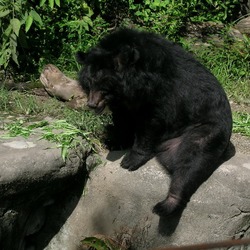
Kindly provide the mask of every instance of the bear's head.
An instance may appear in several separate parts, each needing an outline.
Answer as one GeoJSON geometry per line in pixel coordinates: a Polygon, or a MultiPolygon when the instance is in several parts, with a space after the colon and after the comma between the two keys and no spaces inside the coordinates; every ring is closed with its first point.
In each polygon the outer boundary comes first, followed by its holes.
{"type": "Polygon", "coordinates": [[[99,114],[104,110],[105,106],[112,102],[112,100],[118,96],[121,97],[123,96],[124,88],[127,78],[127,74],[134,66],[139,59],[139,54],[138,50],[127,45],[123,45],[117,52],[116,50],[112,51],[97,47],[93,49],[86,53],[78,52],[76,57],[78,62],[83,65],[83,66],[79,74],[79,81],[83,89],[88,96],[88,100],[87,105],[92,109],[98,114],[99,114]]]}

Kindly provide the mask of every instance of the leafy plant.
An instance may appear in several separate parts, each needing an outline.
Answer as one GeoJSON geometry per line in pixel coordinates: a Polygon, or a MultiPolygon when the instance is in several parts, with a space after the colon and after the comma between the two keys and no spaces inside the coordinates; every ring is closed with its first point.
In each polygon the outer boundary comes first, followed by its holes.
{"type": "Polygon", "coordinates": [[[50,15],[47,10],[42,10],[42,15],[44,23],[44,29],[39,31],[39,37],[31,46],[39,49],[39,54],[35,50],[30,55],[35,61],[32,65],[38,65],[40,69],[46,64],[51,63],[55,64],[61,69],[65,71],[76,71],[78,66],[75,59],[76,52],[80,50],[84,51],[96,43],[98,39],[106,29],[106,24],[99,16],[95,16],[92,9],[84,0],[66,0],[61,3],[60,8],[53,8],[53,16],[50,15]]]}
{"type": "MultiPolygon", "coordinates": [[[[50,62],[59,57],[64,48],[63,47],[64,44],[77,44],[84,43],[88,44],[89,39],[86,40],[85,34],[93,25],[92,17],[93,13],[92,9],[87,5],[85,1],[79,0],[70,1],[70,0],[63,1],[57,0],[40,0],[39,2],[24,0],[0,0],[0,22],[2,34],[0,37],[2,45],[0,51],[0,65],[6,69],[13,61],[17,66],[26,65],[20,69],[30,71],[38,68],[39,61],[48,63],[45,61],[49,56],[50,62]]],[[[71,51],[72,57],[74,56],[71,51]]]]}
{"type": "Polygon", "coordinates": [[[239,1],[237,0],[189,0],[189,6],[192,6],[191,11],[192,9],[192,13],[190,16],[190,20],[193,22],[197,22],[208,21],[221,22],[230,21],[233,16],[234,15],[236,10],[239,3],[239,1]]]}
{"type": "Polygon", "coordinates": [[[47,1],[51,9],[53,9],[55,5],[55,4],[60,7],[60,0],[40,0],[40,6],[43,6],[47,1]]]}
{"type": "Polygon", "coordinates": [[[130,11],[132,14],[133,21],[141,26],[146,27],[152,31],[168,35],[168,37],[174,38],[183,26],[187,15],[188,10],[182,0],[179,2],[166,0],[165,1],[155,0],[151,1],[149,0],[145,0],[140,4],[135,4],[133,0],[130,0],[130,11]]]}
{"type": "Polygon", "coordinates": [[[108,237],[106,237],[102,235],[99,236],[101,237],[87,237],[83,240],[80,242],[84,245],[82,246],[88,247],[88,249],[97,250],[123,250],[127,249],[118,245],[120,244],[116,242],[112,239],[108,237]]]}
{"type": "Polygon", "coordinates": [[[8,138],[12,137],[21,136],[25,138],[27,138],[32,134],[34,133],[34,129],[48,125],[48,122],[46,121],[42,121],[25,126],[24,124],[25,124],[24,120],[21,119],[16,122],[8,124],[5,125],[4,130],[8,131],[8,134],[6,135],[1,136],[1,138],[8,138]]]}
{"type": "Polygon", "coordinates": [[[85,132],[79,129],[65,120],[58,120],[46,126],[43,126],[41,139],[45,139],[52,142],[56,143],[61,150],[61,154],[64,161],[66,160],[70,148],[75,148],[80,145],[81,146],[90,147],[91,150],[95,150],[95,145],[91,142],[91,138],[89,137],[90,133],[91,132],[85,132]],[[88,144],[83,145],[83,138],[88,144]]]}
{"type": "Polygon", "coordinates": [[[40,139],[44,139],[52,142],[57,144],[57,147],[61,148],[61,155],[64,161],[65,161],[68,155],[69,149],[74,148],[81,146],[85,148],[89,148],[89,150],[95,150],[95,145],[92,141],[90,136],[90,132],[85,132],[79,129],[75,126],[69,123],[64,120],[57,120],[53,122],[49,123],[49,122],[45,120],[37,122],[32,123],[27,125],[23,120],[19,120],[19,121],[7,124],[4,126],[4,130],[7,131],[7,134],[2,135],[1,138],[8,138],[12,137],[21,136],[27,138],[33,134],[40,134],[40,139]],[[86,143],[83,145],[84,140],[86,143]],[[40,130],[36,129],[40,128],[40,130]]]}
{"type": "MultiPolygon", "coordinates": [[[[17,48],[19,42],[21,43],[25,43],[26,36],[25,35],[30,29],[33,23],[39,27],[42,27],[43,23],[41,18],[35,9],[35,7],[29,1],[15,0],[0,0],[0,15],[1,39],[2,47],[0,51],[0,66],[7,67],[10,60],[10,58],[19,66],[17,48]]],[[[60,0],[56,0],[56,4],[60,4],[60,0]]],[[[54,2],[54,0],[49,0],[50,3],[54,2]]]]}

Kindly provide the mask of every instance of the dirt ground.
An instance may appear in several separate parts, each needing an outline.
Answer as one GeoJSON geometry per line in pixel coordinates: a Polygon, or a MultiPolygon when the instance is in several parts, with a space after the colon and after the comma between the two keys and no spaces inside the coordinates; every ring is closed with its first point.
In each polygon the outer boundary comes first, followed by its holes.
{"type": "Polygon", "coordinates": [[[250,138],[245,136],[243,136],[239,134],[234,133],[232,134],[232,138],[231,140],[234,145],[236,149],[236,153],[250,154],[250,138]]]}
{"type": "MultiPolygon", "coordinates": [[[[236,152],[247,154],[250,154],[250,137],[243,136],[239,134],[233,132],[231,141],[232,141],[236,149],[236,152]]],[[[230,103],[232,111],[237,111],[250,113],[250,105],[244,104],[239,104],[232,101],[230,101],[230,103]]]]}

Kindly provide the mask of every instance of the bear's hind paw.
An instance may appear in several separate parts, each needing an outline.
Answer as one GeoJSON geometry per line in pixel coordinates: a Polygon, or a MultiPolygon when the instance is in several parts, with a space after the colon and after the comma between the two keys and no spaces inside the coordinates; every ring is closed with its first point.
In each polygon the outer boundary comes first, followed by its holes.
{"type": "Polygon", "coordinates": [[[147,162],[150,158],[149,159],[146,155],[140,154],[139,155],[136,151],[132,150],[125,155],[121,163],[121,167],[130,171],[134,171],[136,170],[147,162]]]}
{"type": "Polygon", "coordinates": [[[161,217],[165,217],[170,216],[176,213],[180,212],[185,208],[186,204],[179,199],[177,199],[173,197],[169,196],[167,199],[160,202],[155,205],[152,211],[154,213],[160,216],[161,217]]]}

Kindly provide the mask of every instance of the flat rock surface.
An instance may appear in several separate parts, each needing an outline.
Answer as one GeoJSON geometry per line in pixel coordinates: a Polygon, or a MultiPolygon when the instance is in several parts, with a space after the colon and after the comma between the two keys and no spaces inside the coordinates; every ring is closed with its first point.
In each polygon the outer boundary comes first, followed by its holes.
{"type": "MultiPolygon", "coordinates": [[[[109,236],[118,239],[127,239],[136,250],[147,249],[172,245],[183,245],[237,238],[250,237],[250,151],[236,149],[237,152],[235,156],[218,168],[214,173],[197,191],[192,197],[182,215],[163,219],[152,213],[152,209],[155,204],[165,198],[170,180],[167,174],[157,162],[153,159],[135,172],[129,172],[119,167],[124,152],[119,151],[111,152],[104,156],[105,164],[97,168],[92,172],[85,188],[84,193],[77,206],[60,231],[51,241],[45,250],[74,250],[79,249],[80,241],[85,237],[99,234],[109,236]]],[[[237,146],[240,142],[240,137],[236,135],[237,139],[237,146]]],[[[244,138],[246,145],[249,140],[244,138]]]]}
{"type": "Polygon", "coordinates": [[[70,164],[66,164],[69,162],[64,162],[61,155],[61,149],[55,144],[39,138],[39,135],[35,135],[28,138],[18,137],[6,139],[0,138],[0,197],[4,197],[24,191],[30,188],[32,189],[32,185],[42,183],[50,183],[55,179],[61,179],[68,176],[74,175],[78,172],[80,167],[79,160],[75,156],[70,157],[70,164]]]}

